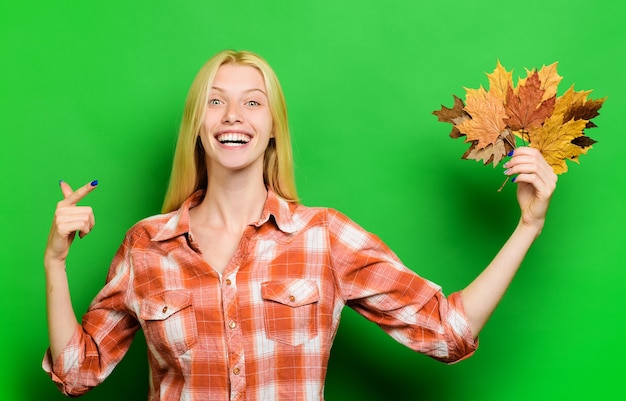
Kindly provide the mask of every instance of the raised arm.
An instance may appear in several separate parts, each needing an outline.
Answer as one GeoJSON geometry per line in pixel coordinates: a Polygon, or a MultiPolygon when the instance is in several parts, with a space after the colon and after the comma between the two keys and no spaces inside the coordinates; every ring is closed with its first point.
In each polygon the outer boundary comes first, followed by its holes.
{"type": "Polygon", "coordinates": [[[543,228],[548,207],[551,197],[556,186],[557,177],[552,168],[545,160],[537,149],[525,147],[520,147],[515,149],[513,156],[504,166],[506,175],[515,176],[514,181],[518,186],[517,191],[517,196],[521,211],[521,216],[518,224],[513,233],[485,270],[462,291],[462,299],[473,335],[477,337],[509,286],[528,250],[543,228]]]}
{"type": "Polygon", "coordinates": [[[86,206],[77,206],[78,202],[96,188],[97,182],[93,181],[75,191],[65,182],[60,183],[64,198],[57,205],[44,256],[44,263],[46,279],[46,291],[48,326],[51,355],[54,361],[72,337],[78,324],[72,305],[66,271],[66,260],[70,246],[77,233],[82,238],[90,232],[95,223],[93,212],[91,208],[86,206]]]}

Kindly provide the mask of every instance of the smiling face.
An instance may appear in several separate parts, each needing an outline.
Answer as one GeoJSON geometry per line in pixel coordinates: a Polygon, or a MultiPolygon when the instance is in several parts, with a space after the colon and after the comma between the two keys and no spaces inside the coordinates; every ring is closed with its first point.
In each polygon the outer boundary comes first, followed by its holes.
{"type": "Polygon", "coordinates": [[[224,169],[232,171],[251,171],[258,174],[262,179],[263,171],[263,156],[270,140],[273,136],[273,123],[263,76],[259,70],[251,66],[231,64],[224,64],[218,69],[212,86],[209,90],[208,103],[200,136],[206,153],[209,171],[213,172],[217,169],[224,169]]]}

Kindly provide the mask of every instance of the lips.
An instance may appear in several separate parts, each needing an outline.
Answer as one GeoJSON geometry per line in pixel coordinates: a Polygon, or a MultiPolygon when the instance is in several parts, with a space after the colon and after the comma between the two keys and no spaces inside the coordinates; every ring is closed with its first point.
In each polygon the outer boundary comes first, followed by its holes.
{"type": "Polygon", "coordinates": [[[242,146],[246,144],[251,140],[250,136],[244,133],[234,132],[229,132],[225,133],[220,133],[215,136],[215,139],[225,146],[231,146],[233,147],[238,146],[242,146]]]}

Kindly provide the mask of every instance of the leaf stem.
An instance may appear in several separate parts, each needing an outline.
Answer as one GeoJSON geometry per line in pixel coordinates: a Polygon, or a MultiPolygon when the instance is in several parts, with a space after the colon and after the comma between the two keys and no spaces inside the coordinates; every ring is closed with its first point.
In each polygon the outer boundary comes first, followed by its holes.
{"type": "MultiPolygon", "coordinates": [[[[504,140],[508,141],[506,142],[508,143],[514,148],[516,148],[516,143],[511,141],[508,136],[510,135],[505,135],[507,136],[503,136],[504,140]]],[[[513,135],[512,133],[511,135],[513,135]]]]}
{"type": "Polygon", "coordinates": [[[501,192],[507,182],[508,182],[509,179],[508,175],[500,187],[497,191],[497,192],[501,192]]]}

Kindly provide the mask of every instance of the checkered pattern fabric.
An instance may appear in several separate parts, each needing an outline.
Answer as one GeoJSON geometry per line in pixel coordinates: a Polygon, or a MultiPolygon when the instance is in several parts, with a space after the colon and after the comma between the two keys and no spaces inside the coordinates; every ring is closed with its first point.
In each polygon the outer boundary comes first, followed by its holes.
{"type": "Polygon", "coordinates": [[[74,336],[57,360],[53,361],[47,352],[42,366],[64,394],[82,394],[105,379],[127,351],[137,330],[142,329],[146,337],[150,369],[149,400],[323,400],[323,389],[330,349],[338,327],[343,306],[348,306],[379,326],[395,339],[410,348],[447,363],[469,357],[477,347],[466,321],[459,292],[444,297],[441,288],[404,266],[379,238],[365,230],[336,210],[325,208],[312,208],[284,201],[270,191],[260,220],[246,229],[235,254],[222,275],[217,274],[204,260],[190,233],[189,209],[201,202],[203,192],[194,193],[178,211],[145,219],[129,230],[111,265],[106,284],[91,304],[74,336]]]}

